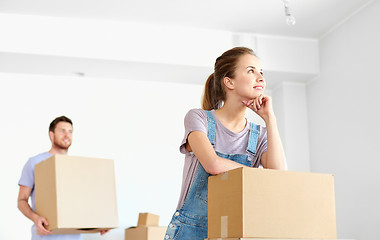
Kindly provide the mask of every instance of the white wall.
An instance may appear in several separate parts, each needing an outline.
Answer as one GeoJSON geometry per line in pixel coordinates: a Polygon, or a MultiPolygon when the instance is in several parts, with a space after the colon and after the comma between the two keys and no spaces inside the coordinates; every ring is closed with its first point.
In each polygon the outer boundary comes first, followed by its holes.
{"type": "Polygon", "coordinates": [[[195,72],[203,73],[213,66],[216,57],[226,50],[234,46],[245,46],[253,48],[263,60],[265,73],[271,87],[280,82],[286,80],[305,82],[318,73],[318,43],[316,39],[293,38],[211,30],[137,23],[39,16],[8,14],[0,14],[0,64],[0,72],[50,74],[67,76],[75,72],[84,72],[86,76],[99,77],[126,78],[140,80],[141,76],[135,73],[147,64],[157,72],[156,77],[160,80],[166,75],[171,75],[170,69],[175,69],[185,74],[176,81],[204,84],[200,78],[189,79],[189,75],[193,76],[195,72]]]}
{"type": "MultiPolygon", "coordinates": [[[[86,234],[83,239],[107,239],[120,240],[124,239],[124,229],[136,225],[139,212],[152,212],[160,215],[160,224],[164,226],[168,224],[177,204],[182,179],[183,155],[179,153],[179,145],[184,134],[183,119],[187,111],[192,108],[199,108],[204,85],[178,84],[174,83],[112,79],[102,79],[82,77],[60,77],[56,76],[11,74],[0,73],[0,97],[2,118],[0,124],[1,137],[0,142],[3,168],[0,177],[4,193],[1,202],[1,213],[0,224],[6,227],[0,234],[0,239],[29,239],[32,222],[25,218],[16,208],[18,189],[17,183],[23,166],[29,157],[50,149],[51,144],[48,137],[48,125],[56,117],[64,114],[73,120],[74,130],[73,143],[69,151],[70,155],[106,158],[114,159],[115,163],[119,219],[119,228],[114,230],[100,238],[98,234],[86,234]]],[[[251,111],[246,116],[251,120],[264,124],[258,116],[251,111]]]]}
{"type": "MultiPolygon", "coordinates": [[[[51,145],[48,136],[48,126],[51,120],[60,115],[65,115],[72,118],[74,126],[73,143],[69,151],[69,155],[110,158],[115,160],[117,192],[120,227],[105,235],[100,239],[124,239],[124,229],[136,225],[139,212],[152,212],[160,215],[160,225],[167,225],[177,204],[182,177],[183,155],[179,153],[178,148],[183,136],[183,117],[190,108],[199,108],[204,85],[178,84],[161,82],[71,77],[63,77],[40,75],[0,74],[0,101],[2,105],[2,117],[0,127],[1,135],[0,144],[2,148],[2,163],[7,166],[0,175],[4,193],[1,208],[3,216],[0,220],[0,224],[10,231],[0,231],[0,239],[29,239],[31,222],[16,209],[16,200],[18,192],[17,182],[20,176],[22,168],[28,158],[49,149],[51,145]],[[10,223],[18,223],[17,231],[12,230],[10,223]]],[[[265,123],[252,111],[247,114],[248,118],[260,124],[265,123]]],[[[99,239],[99,234],[86,234],[84,239],[99,239]]],[[[271,89],[266,92],[271,95],[271,89]]]]}
{"type": "Polygon", "coordinates": [[[309,140],[307,114],[307,106],[306,86],[304,83],[288,82],[283,82],[273,89],[273,107],[277,117],[278,126],[287,160],[288,169],[292,171],[299,171],[310,172],[309,140]]]}
{"type": "Polygon", "coordinates": [[[2,34],[0,41],[0,51],[55,56],[61,56],[81,58],[144,62],[168,64],[177,64],[201,66],[208,66],[219,53],[232,45],[232,33],[227,31],[207,30],[185,27],[177,27],[153,24],[146,24],[133,22],[94,20],[26,15],[6,14],[0,14],[0,27],[2,34]],[[202,50],[207,46],[207,52],[202,50]]]}
{"type": "MultiPolygon", "coordinates": [[[[180,84],[144,81],[58,77],[53,76],[0,74],[0,92],[1,112],[0,137],[2,172],[0,176],[2,187],[1,213],[0,224],[4,228],[0,233],[0,239],[28,239],[30,235],[29,228],[32,224],[15,208],[18,190],[17,184],[23,166],[28,158],[41,152],[49,150],[51,145],[48,136],[48,126],[51,120],[63,114],[71,118],[74,123],[73,144],[69,151],[70,155],[110,158],[115,160],[118,204],[120,227],[106,235],[103,239],[124,239],[123,229],[137,224],[138,212],[152,212],[160,215],[160,224],[166,226],[177,205],[182,177],[183,155],[179,153],[178,148],[183,136],[183,117],[189,109],[199,107],[203,86],[199,85],[180,84]]],[[[97,234],[86,235],[86,239],[99,239],[97,234]]]]}
{"type": "Polygon", "coordinates": [[[380,96],[379,92],[380,86],[379,72],[380,40],[380,33],[377,26],[380,21],[380,1],[372,1],[374,2],[336,29],[320,41],[321,74],[315,81],[309,84],[307,93],[308,99],[311,162],[311,168],[313,172],[328,172],[335,174],[337,221],[338,237],[343,238],[354,238],[358,240],[369,240],[380,239],[379,225],[380,221],[380,176],[379,172],[380,166],[379,148],[380,144],[380,96]]]}
{"type": "MultiPolygon", "coordinates": [[[[76,155],[110,158],[115,159],[120,226],[102,239],[123,239],[123,229],[136,224],[138,213],[147,211],[160,214],[161,224],[166,226],[177,203],[181,182],[183,157],[177,150],[183,134],[183,117],[190,108],[199,107],[204,81],[207,76],[201,77],[214,62],[217,56],[234,45],[246,45],[255,49],[263,60],[268,85],[275,86],[285,80],[302,82],[294,85],[282,85],[281,91],[273,91],[273,100],[282,104],[277,108],[278,120],[283,129],[290,170],[308,171],[307,133],[296,137],[286,128],[295,129],[300,122],[303,130],[307,131],[306,114],[303,103],[297,100],[305,98],[304,82],[318,73],[318,41],[313,39],[292,39],[280,37],[193,29],[182,29],[151,25],[86,20],[0,14],[0,28],[2,35],[0,43],[0,98],[2,115],[0,127],[3,164],[8,164],[0,176],[5,193],[1,203],[3,217],[0,224],[7,227],[7,231],[0,231],[0,239],[28,239],[30,222],[16,209],[17,183],[23,166],[28,157],[50,149],[47,129],[51,119],[64,114],[74,120],[74,140],[69,155],[76,155]],[[81,78],[69,76],[74,71],[84,71],[88,77],[81,78]],[[193,75],[193,82],[202,84],[185,84],[181,79],[191,80],[193,75]],[[304,146],[302,154],[297,154],[296,146],[304,146]],[[303,109],[296,113],[301,118],[294,118],[294,112],[299,107],[303,109]],[[10,222],[18,223],[17,227],[10,226],[10,222]],[[287,63],[282,64],[285,55],[287,63]]],[[[98,239],[98,235],[86,235],[86,239],[98,239]]],[[[261,122],[253,113],[247,116],[261,122]]]]}

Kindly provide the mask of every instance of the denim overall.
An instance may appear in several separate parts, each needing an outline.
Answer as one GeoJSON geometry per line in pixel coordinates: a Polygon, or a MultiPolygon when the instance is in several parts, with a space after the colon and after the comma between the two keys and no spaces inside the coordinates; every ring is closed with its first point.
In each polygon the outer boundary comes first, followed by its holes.
{"type": "MultiPolygon", "coordinates": [[[[169,225],[164,239],[179,240],[203,240],[207,238],[208,216],[208,178],[210,174],[206,172],[201,164],[199,164],[195,177],[184,202],[183,206],[175,212],[169,225]]],[[[252,155],[256,154],[256,150],[259,133],[259,126],[251,123],[247,150],[247,154],[225,154],[216,152],[219,157],[226,158],[247,166],[252,166],[252,155]]],[[[208,137],[212,145],[215,146],[215,121],[210,111],[206,111],[208,119],[208,137]]]]}

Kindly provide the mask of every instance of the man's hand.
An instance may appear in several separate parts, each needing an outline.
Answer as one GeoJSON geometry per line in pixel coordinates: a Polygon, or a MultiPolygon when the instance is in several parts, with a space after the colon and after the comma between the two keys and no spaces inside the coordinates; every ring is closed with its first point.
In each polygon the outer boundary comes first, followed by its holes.
{"type": "Polygon", "coordinates": [[[44,227],[49,225],[48,224],[47,220],[43,217],[39,216],[38,215],[34,221],[34,223],[36,227],[37,233],[44,236],[49,234],[52,232],[48,230],[44,227]]]}
{"type": "Polygon", "coordinates": [[[107,230],[102,230],[100,231],[100,235],[104,235],[106,233],[110,231],[109,229],[107,230]]]}

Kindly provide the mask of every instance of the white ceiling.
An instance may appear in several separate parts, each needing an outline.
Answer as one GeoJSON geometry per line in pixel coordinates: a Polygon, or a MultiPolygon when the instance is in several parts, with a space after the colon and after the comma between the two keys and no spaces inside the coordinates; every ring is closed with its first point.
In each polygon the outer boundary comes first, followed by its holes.
{"type": "Polygon", "coordinates": [[[247,32],[259,34],[279,35],[295,37],[319,38],[367,4],[374,0],[290,0],[290,4],[297,21],[295,26],[286,26],[283,0],[194,0],[190,1],[184,0],[137,0],[133,1],[123,0],[8,0],[0,0],[0,13],[8,13],[80,18],[100,19],[149,23],[218,29],[236,32],[247,32]]]}
{"type": "MultiPolygon", "coordinates": [[[[230,31],[232,32],[307,38],[314,38],[319,39],[374,0],[290,0],[290,4],[297,21],[295,26],[288,26],[285,21],[283,0],[194,0],[190,1],[182,0],[85,0],[0,0],[0,13],[34,15],[58,17],[103,20],[121,21],[180,26],[230,31]]],[[[180,78],[182,82],[202,84],[204,80],[212,70],[212,66],[208,67],[172,65],[121,61],[113,61],[105,59],[93,59],[56,56],[46,56],[23,53],[0,52],[0,72],[8,73],[88,76],[92,77],[141,79],[141,73],[148,66],[155,71],[157,81],[167,81],[171,79],[177,83],[180,78]]],[[[270,81],[269,89],[282,81],[297,81],[304,82],[314,77],[314,75],[298,73],[285,73],[267,72],[266,76],[270,81]]]]}

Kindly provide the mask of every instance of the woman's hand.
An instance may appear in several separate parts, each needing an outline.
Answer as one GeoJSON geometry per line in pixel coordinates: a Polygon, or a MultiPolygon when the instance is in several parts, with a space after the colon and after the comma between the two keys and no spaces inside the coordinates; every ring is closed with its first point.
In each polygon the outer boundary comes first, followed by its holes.
{"type": "Polygon", "coordinates": [[[268,118],[274,115],[272,104],[272,99],[270,96],[262,95],[261,93],[261,95],[251,100],[241,102],[247,107],[254,111],[262,118],[263,118],[265,122],[268,118]]]}
{"type": "Polygon", "coordinates": [[[256,98],[248,101],[242,101],[243,104],[257,113],[265,122],[267,130],[267,151],[263,153],[261,158],[261,162],[264,168],[276,169],[281,170],[285,170],[286,168],[284,151],[283,150],[282,145],[277,127],[277,123],[276,118],[273,111],[272,104],[272,100],[270,96],[261,95],[256,98]]]}

